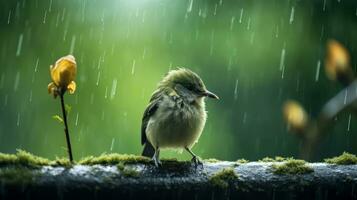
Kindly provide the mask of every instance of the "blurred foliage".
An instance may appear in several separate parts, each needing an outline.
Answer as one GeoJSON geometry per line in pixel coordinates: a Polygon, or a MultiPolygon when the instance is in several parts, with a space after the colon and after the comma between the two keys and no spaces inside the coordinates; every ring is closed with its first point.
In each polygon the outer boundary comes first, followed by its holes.
{"type": "MultiPolygon", "coordinates": [[[[194,151],[203,158],[213,157],[223,160],[235,160],[243,157],[250,160],[277,155],[298,157],[300,145],[299,140],[288,132],[281,113],[282,105],[286,99],[295,99],[303,105],[310,116],[315,116],[325,101],[339,91],[341,86],[327,79],[323,70],[326,40],[333,38],[344,44],[351,54],[352,67],[356,72],[357,19],[356,0],[322,0],[318,1],[300,0],[269,0],[265,1],[251,0],[228,1],[224,0],[174,0],[107,0],[101,1],[79,0],[0,0],[0,152],[13,152],[19,148],[50,158],[66,156],[62,125],[51,118],[60,110],[60,102],[54,103],[53,98],[47,94],[47,85],[50,81],[49,68],[59,57],[73,53],[78,65],[76,94],[66,97],[66,103],[72,106],[69,121],[74,156],[76,160],[89,155],[99,155],[103,152],[140,153],[140,124],[144,109],[157,83],[169,69],[179,66],[188,67],[201,75],[208,88],[222,97],[220,101],[207,101],[209,116],[204,132],[194,151]]],[[[357,117],[346,114],[338,117],[334,128],[318,149],[315,159],[339,154],[343,151],[357,153],[357,117]]],[[[176,157],[188,160],[189,154],[163,151],[164,157],[176,157]]]]}

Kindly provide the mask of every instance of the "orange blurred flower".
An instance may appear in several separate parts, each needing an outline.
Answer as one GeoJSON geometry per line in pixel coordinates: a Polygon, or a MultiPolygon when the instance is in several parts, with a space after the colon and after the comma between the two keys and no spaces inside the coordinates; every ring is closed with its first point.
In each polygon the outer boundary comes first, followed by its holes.
{"type": "Polygon", "coordinates": [[[348,73],[349,66],[350,62],[350,57],[348,52],[344,46],[337,41],[335,40],[329,40],[327,44],[327,52],[325,60],[325,71],[329,79],[334,80],[338,79],[338,77],[342,74],[348,73]]]}
{"type": "Polygon", "coordinates": [[[304,130],[306,128],[308,121],[308,116],[306,112],[302,106],[297,102],[295,101],[290,100],[286,102],[285,103],[283,107],[283,114],[284,118],[290,127],[295,130],[300,131],[304,130]]]}

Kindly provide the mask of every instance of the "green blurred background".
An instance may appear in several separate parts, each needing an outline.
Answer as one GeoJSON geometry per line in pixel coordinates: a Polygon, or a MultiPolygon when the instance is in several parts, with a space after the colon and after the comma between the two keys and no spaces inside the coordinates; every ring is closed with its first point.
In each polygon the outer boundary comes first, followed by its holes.
{"type": "MultiPolygon", "coordinates": [[[[49,158],[67,156],[63,125],[51,117],[61,113],[60,102],[47,93],[47,86],[50,81],[49,66],[62,56],[72,53],[76,58],[78,66],[77,90],[74,95],[65,94],[65,102],[73,107],[68,117],[74,156],[76,160],[84,156],[113,152],[141,154],[140,133],[141,117],[151,95],[160,79],[171,69],[180,66],[190,68],[201,76],[209,89],[220,96],[220,101],[206,100],[209,117],[203,134],[193,150],[202,157],[234,160],[241,158],[256,160],[266,156],[299,156],[300,140],[288,131],[281,114],[281,106],[286,99],[295,99],[302,103],[311,116],[316,116],[324,103],[342,88],[338,83],[327,80],[323,67],[326,40],[334,38],[343,43],[351,53],[353,66],[356,72],[357,18],[357,2],[344,0],[299,1],[285,0],[112,0],[0,0],[0,152],[14,153],[18,148],[49,158]]],[[[336,155],[346,151],[357,153],[357,118],[347,113],[336,118],[336,124],[318,148],[313,160],[336,155]]],[[[180,159],[190,159],[187,153],[178,154],[174,151],[163,151],[163,157],[176,157],[180,159]]]]}

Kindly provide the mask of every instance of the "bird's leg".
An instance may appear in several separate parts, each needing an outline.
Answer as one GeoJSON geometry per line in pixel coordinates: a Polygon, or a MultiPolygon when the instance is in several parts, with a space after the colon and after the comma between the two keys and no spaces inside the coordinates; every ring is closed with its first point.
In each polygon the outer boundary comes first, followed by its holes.
{"type": "Polygon", "coordinates": [[[155,147],[155,152],[153,158],[152,158],[154,162],[156,167],[157,167],[161,166],[161,162],[159,158],[160,150],[158,147],[156,149],[155,147]]]}
{"type": "Polygon", "coordinates": [[[197,156],[192,152],[190,148],[186,147],[185,148],[192,156],[192,160],[191,160],[196,166],[201,165],[203,165],[202,161],[197,157],[199,156],[197,156]]]}

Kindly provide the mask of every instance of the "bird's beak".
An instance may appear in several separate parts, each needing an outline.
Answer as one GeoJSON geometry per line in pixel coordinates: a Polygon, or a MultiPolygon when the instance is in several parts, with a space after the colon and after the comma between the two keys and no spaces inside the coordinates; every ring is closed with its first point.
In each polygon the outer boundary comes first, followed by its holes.
{"type": "Polygon", "coordinates": [[[207,90],[202,94],[207,97],[212,98],[219,100],[219,97],[215,94],[207,90]]]}

